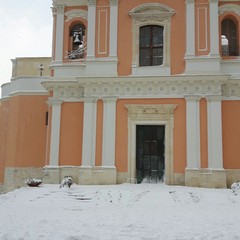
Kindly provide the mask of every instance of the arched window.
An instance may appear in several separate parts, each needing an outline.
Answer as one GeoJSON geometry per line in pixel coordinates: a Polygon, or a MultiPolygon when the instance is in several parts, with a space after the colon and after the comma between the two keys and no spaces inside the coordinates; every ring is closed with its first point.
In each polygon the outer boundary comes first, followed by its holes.
{"type": "Polygon", "coordinates": [[[162,26],[152,25],[148,25],[146,26],[140,27],[140,34],[139,55],[139,66],[153,66],[162,65],[163,63],[163,28],[162,26]]]}
{"type": "Polygon", "coordinates": [[[235,22],[233,20],[229,19],[224,19],[221,24],[222,45],[222,55],[233,56],[239,56],[238,35],[237,34],[237,26],[235,22]]]}
{"type": "Polygon", "coordinates": [[[70,32],[70,50],[68,54],[70,60],[71,59],[80,59],[84,58],[86,49],[85,34],[85,27],[83,24],[79,23],[71,27],[70,32]]]}

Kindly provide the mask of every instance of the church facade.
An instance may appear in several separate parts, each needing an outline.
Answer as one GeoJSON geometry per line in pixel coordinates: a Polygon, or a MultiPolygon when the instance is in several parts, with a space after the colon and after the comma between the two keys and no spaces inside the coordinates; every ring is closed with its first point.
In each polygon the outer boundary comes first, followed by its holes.
{"type": "Polygon", "coordinates": [[[11,83],[2,86],[2,96],[0,108],[0,129],[1,133],[0,160],[0,181],[5,192],[23,185],[24,178],[44,176],[44,183],[59,183],[64,176],[72,176],[76,184],[107,184],[153,182],[202,187],[226,187],[240,180],[240,3],[236,0],[129,0],[53,0],[53,46],[49,77],[41,76],[33,78],[25,76],[13,77],[11,83]]]}

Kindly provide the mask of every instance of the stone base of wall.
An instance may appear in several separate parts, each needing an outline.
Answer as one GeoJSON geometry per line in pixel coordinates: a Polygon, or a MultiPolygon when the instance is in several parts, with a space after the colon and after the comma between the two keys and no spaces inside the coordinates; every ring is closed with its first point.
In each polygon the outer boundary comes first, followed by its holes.
{"type": "Polygon", "coordinates": [[[2,184],[0,184],[0,194],[4,193],[4,185],[2,184]]]}
{"type": "MultiPolygon", "coordinates": [[[[120,184],[124,183],[129,182],[128,176],[128,172],[117,172],[115,167],[94,167],[60,166],[47,166],[43,168],[12,168],[6,167],[5,169],[4,184],[0,184],[0,193],[3,193],[11,191],[17,188],[26,186],[25,180],[29,178],[41,178],[44,174],[43,182],[46,184],[60,184],[61,180],[66,176],[72,176],[75,184],[120,184]]],[[[240,170],[228,169],[229,170],[219,169],[220,170],[212,169],[185,169],[185,173],[174,173],[173,176],[174,185],[178,185],[196,187],[219,188],[223,188],[230,187],[233,182],[240,182],[240,170]]]]}
{"type": "Polygon", "coordinates": [[[25,180],[29,178],[41,178],[43,175],[43,169],[41,168],[13,168],[7,167],[5,168],[4,179],[4,185],[3,192],[8,192],[14,190],[14,189],[26,186],[25,180]]]}
{"type": "Polygon", "coordinates": [[[227,186],[227,182],[226,171],[223,169],[185,169],[185,185],[188,186],[197,187],[216,188],[226,188],[227,186]]]}
{"type": "Polygon", "coordinates": [[[227,180],[227,187],[230,188],[233,183],[236,182],[240,182],[240,170],[238,169],[228,169],[226,170],[227,180]]]}
{"type": "Polygon", "coordinates": [[[183,173],[174,173],[173,176],[173,182],[174,180],[173,184],[176,185],[184,186],[185,184],[185,174],[183,173]]]}
{"type": "Polygon", "coordinates": [[[64,177],[66,176],[70,176],[72,177],[74,182],[78,184],[87,184],[85,185],[92,184],[116,184],[117,182],[117,175],[116,168],[114,167],[93,167],[83,166],[79,167],[75,166],[62,166],[58,167],[50,166],[46,166],[43,173],[47,175],[43,178],[45,183],[54,184],[59,184],[64,177]]]}

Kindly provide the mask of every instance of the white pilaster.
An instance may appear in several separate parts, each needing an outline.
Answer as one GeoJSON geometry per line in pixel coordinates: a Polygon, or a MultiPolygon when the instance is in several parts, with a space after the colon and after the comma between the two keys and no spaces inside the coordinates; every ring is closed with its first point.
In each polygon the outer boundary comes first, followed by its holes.
{"type": "Polygon", "coordinates": [[[209,0],[210,8],[210,55],[213,55],[218,56],[219,54],[219,36],[218,19],[218,0],[209,0]]]}
{"type": "Polygon", "coordinates": [[[222,146],[222,124],[221,97],[219,96],[212,96],[207,98],[208,103],[207,107],[208,121],[208,167],[214,169],[222,169],[223,167],[222,146]]]}
{"type": "Polygon", "coordinates": [[[200,168],[200,122],[199,103],[200,97],[196,96],[188,96],[190,97],[186,97],[187,107],[187,159],[187,168],[192,169],[196,168],[200,168]]]}
{"type": "Polygon", "coordinates": [[[63,47],[64,29],[64,12],[65,6],[63,5],[54,5],[53,9],[52,7],[53,12],[56,16],[56,28],[55,45],[55,57],[54,61],[60,63],[61,63],[63,59],[63,47]]]}
{"type": "Polygon", "coordinates": [[[113,97],[105,97],[107,98],[103,98],[104,103],[103,122],[103,142],[102,161],[102,165],[105,167],[115,167],[115,137],[116,117],[116,102],[117,98],[113,97]]]}
{"type": "Polygon", "coordinates": [[[52,113],[51,132],[50,151],[50,160],[49,165],[52,166],[58,166],[59,164],[59,153],[60,135],[60,129],[61,111],[61,107],[62,101],[60,100],[51,100],[48,102],[51,107],[52,105],[52,113]]]}
{"type": "Polygon", "coordinates": [[[96,109],[97,111],[96,104],[96,99],[94,98],[89,97],[84,99],[84,111],[83,132],[83,138],[82,159],[82,166],[85,167],[90,167],[94,166],[95,162],[95,156],[96,136],[96,109]]]}
{"type": "Polygon", "coordinates": [[[195,7],[194,0],[186,0],[186,56],[195,56],[195,7]]]}
{"type": "Polygon", "coordinates": [[[116,57],[117,55],[117,43],[118,19],[118,1],[120,0],[109,0],[110,6],[110,51],[109,53],[110,57],[116,57]]]}
{"type": "Polygon", "coordinates": [[[98,0],[88,0],[88,23],[87,40],[87,57],[94,58],[95,56],[95,38],[96,20],[96,1],[98,0]]]}

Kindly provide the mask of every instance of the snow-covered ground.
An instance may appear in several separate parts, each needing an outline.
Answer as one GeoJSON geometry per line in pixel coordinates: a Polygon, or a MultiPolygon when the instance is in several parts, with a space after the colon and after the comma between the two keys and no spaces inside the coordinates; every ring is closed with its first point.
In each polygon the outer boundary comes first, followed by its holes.
{"type": "Polygon", "coordinates": [[[105,186],[85,186],[73,184],[71,188],[59,188],[59,185],[43,185],[39,187],[25,187],[6,194],[0,195],[0,240],[7,240],[99,240],[198,240],[218,239],[231,240],[240,240],[240,194],[235,194],[229,189],[209,189],[172,186],[167,186],[163,184],[128,184],[105,186]]]}

